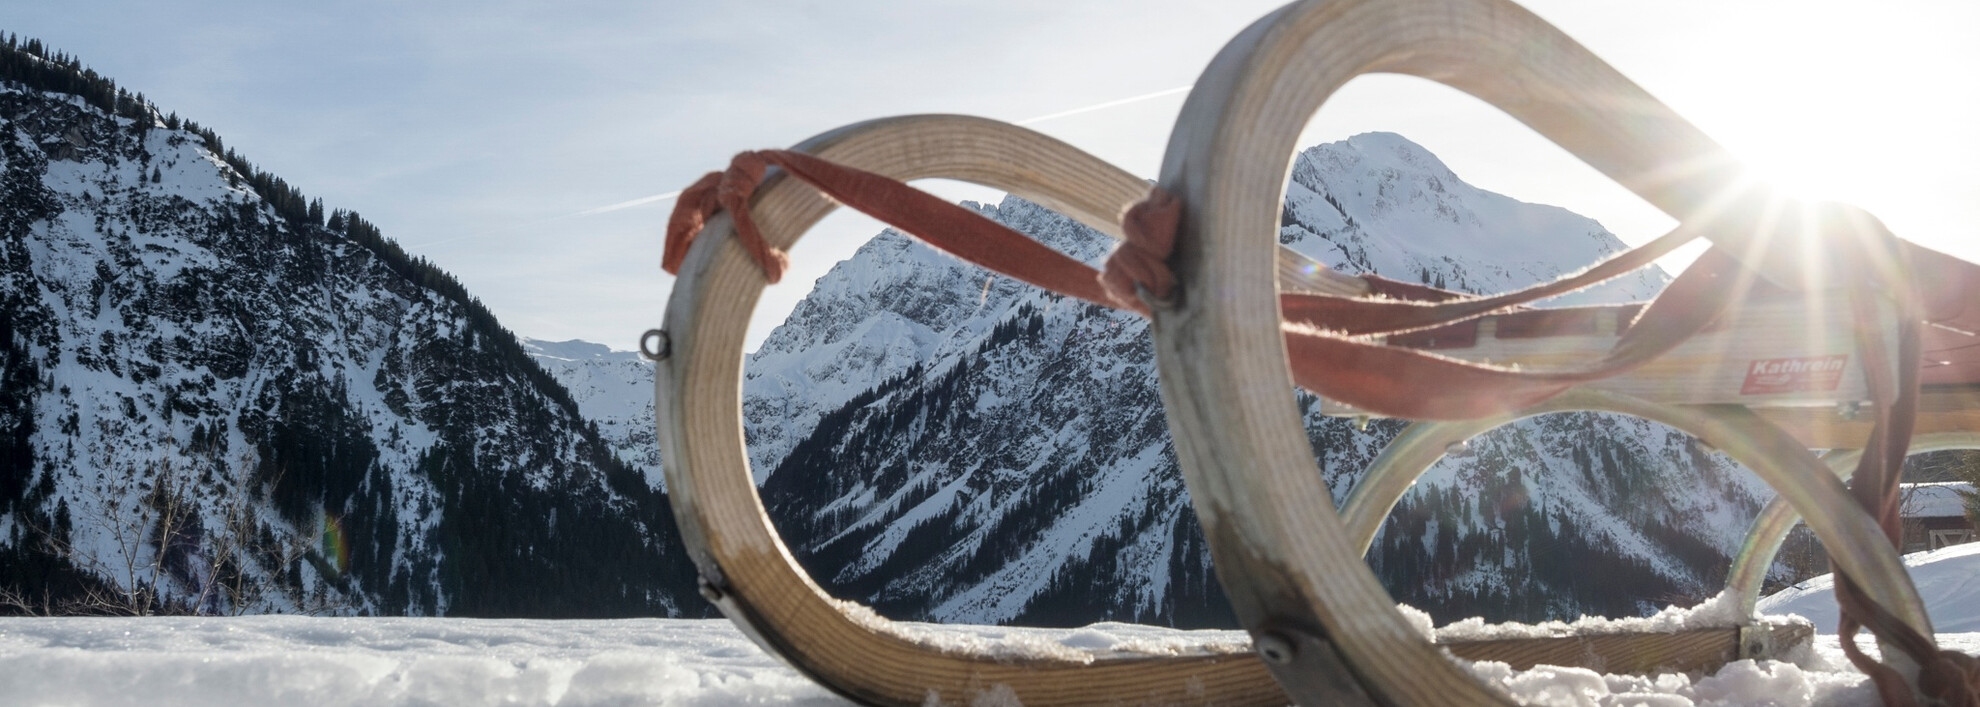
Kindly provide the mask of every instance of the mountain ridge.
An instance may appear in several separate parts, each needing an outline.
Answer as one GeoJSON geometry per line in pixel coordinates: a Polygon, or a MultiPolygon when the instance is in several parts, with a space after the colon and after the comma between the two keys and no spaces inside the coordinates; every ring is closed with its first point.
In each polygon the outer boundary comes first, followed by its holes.
{"type": "Polygon", "coordinates": [[[329,208],[221,146],[218,135],[159,110],[61,55],[46,58],[10,38],[1,52],[0,125],[6,184],[0,212],[0,320],[7,322],[0,358],[0,438],[0,605],[30,613],[291,612],[544,616],[704,614],[664,496],[616,457],[570,396],[455,278],[402,250],[353,212],[329,208]]]}
{"type": "MultiPolygon", "coordinates": [[[[798,560],[835,596],[859,599],[896,618],[981,623],[1077,624],[1115,619],[1202,627],[1232,625],[1168,443],[1143,320],[1045,293],[971,267],[888,229],[830,270],[746,361],[743,407],[750,459],[767,508],[798,560]]],[[[1448,620],[1483,613],[1496,620],[1562,618],[1586,611],[1629,615],[1710,593],[1765,490],[1723,458],[1670,429],[1620,416],[1579,414],[1522,421],[1474,441],[1466,456],[1445,459],[1396,507],[1369,559],[1394,594],[1448,620]],[[1603,569],[1601,581],[1579,582],[1563,556],[1603,569]]],[[[1528,204],[1466,184],[1426,150],[1392,133],[1372,133],[1303,150],[1293,164],[1277,242],[1347,273],[1373,272],[1467,292],[1504,291],[1551,279],[1626,248],[1598,223],[1555,206],[1528,204]]],[[[1301,393],[1301,412],[1322,473],[1338,503],[1402,423],[1376,419],[1363,432],[1346,420],[1320,417],[1315,397],[1301,393]]],[[[1029,202],[1008,198],[998,204],[964,204],[1082,260],[1095,263],[1112,246],[1109,239],[1029,202]]],[[[1652,268],[1549,303],[1573,305],[1648,300],[1668,279],[1652,268]]]]}
{"type": "MultiPolygon", "coordinates": [[[[888,616],[939,621],[1073,625],[1098,620],[1230,625],[1166,435],[1144,321],[995,278],[887,231],[832,270],[749,360],[744,383],[745,424],[765,503],[796,556],[829,591],[870,602],[888,616]]],[[[1707,594],[1762,491],[1736,477],[1729,462],[1652,423],[1613,416],[1567,415],[1517,423],[1474,442],[1474,456],[1441,462],[1391,516],[1369,560],[1394,593],[1446,620],[1482,613],[1493,619],[1540,620],[1589,612],[1643,613],[1663,601],[1707,594]],[[1553,549],[1605,567],[1605,579],[1580,587],[1553,549]],[[1711,490],[1702,500],[1648,481],[1659,476],[1711,490]],[[1481,508],[1480,496],[1515,496],[1503,507],[1481,508]]],[[[1465,184],[1427,151],[1394,134],[1376,133],[1302,150],[1291,171],[1278,242],[1332,267],[1474,292],[1503,291],[1553,279],[1626,247],[1597,223],[1557,207],[1527,204],[1465,184]]],[[[1339,501],[1401,423],[1378,420],[1363,433],[1349,421],[1320,417],[1313,396],[1301,394],[1302,411],[1321,471],[1339,501]]],[[[1111,245],[1109,239],[1033,204],[1010,199],[972,207],[1079,259],[1095,262],[1111,245]]],[[[1668,279],[1652,269],[1555,302],[1581,304],[1648,299],[1668,279]]]]}

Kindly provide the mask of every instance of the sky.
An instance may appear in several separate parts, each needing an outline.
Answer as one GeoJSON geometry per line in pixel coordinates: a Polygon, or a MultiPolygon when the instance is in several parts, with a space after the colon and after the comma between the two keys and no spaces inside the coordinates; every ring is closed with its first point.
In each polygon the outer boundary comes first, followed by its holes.
{"type": "MultiPolygon", "coordinates": [[[[596,0],[356,0],[298,4],[232,0],[0,0],[0,29],[41,39],[169,110],[213,129],[240,154],[332,207],[358,211],[408,250],[450,270],[519,335],[550,340],[580,338],[631,350],[642,331],[659,325],[672,279],[659,271],[661,230],[674,192],[742,150],[785,146],[849,122],[908,113],[964,113],[1029,124],[1138,174],[1154,176],[1186,88],[1228,38],[1279,3],[1259,0],[1021,0],[608,2],[596,0]]],[[[1972,74],[1980,64],[1980,4],[1964,0],[1889,0],[1877,3],[1770,0],[1532,0],[1526,3],[1761,170],[1807,192],[1864,206],[1911,241],[1980,261],[1980,83],[1972,74]]],[[[1490,106],[1439,85],[1403,76],[1356,79],[1310,123],[1299,148],[1377,129],[1399,133],[1429,148],[1469,182],[1528,201],[1560,205],[1595,218],[1630,243],[1642,243],[1674,225],[1669,219],[1490,106]]],[[[828,268],[879,229],[871,220],[835,214],[798,245],[785,283],[770,289],[752,325],[752,347],[828,268]]],[[[931,187],[950,198],[995,199],[994,192],[938,182],[931,187]]]]}

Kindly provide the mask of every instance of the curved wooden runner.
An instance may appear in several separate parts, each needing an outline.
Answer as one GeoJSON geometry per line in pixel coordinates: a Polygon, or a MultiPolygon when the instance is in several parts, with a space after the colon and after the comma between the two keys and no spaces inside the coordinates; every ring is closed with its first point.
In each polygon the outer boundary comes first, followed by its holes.
{"type": "MultiPolygon", "coordinates": [[[[1734,560],[1726,587],[1737,596],[1742,613],[1749,615],[1754,613],[1765,578],[1787,535],[1802,517],[1796,508],[1784,498],[1777,497],[1766,505],[1755,519],[1734,560]]],[[[1980,449],[1980,431],[1970,428],[1962,431],[1934,431],[1922,433],[1913,438],[1908,452],[1913,455],[1939,451],[1980,449]]],[[[1821,457],[1822,462],[1841,478],[1847,479],[1853,471],[1861,450],[1832,450],[1821,457]]]]}
{"type": "MultiPolygon", "coordinates": [[[[1689,226],[1714,225],[1713,239],[1777,282],[1798,290],[1828,270],[1766,249],[1795,244],[1797,235],[1766,227],[1766,197],[1742,186],[1737,164],[1713,141],[1553,27],[1506,0],[1318,0],[1293,4],[1257,22],[1226,46],[1195,85],[1172,136],[1159,184],[1187,204],[1171,264],[1184,289],[1176,306],[1153,313],[1162,394],[1188,486],[1233,607],[1260,645],[1287,647],[1267,656],[1276,676],[1303,705],[1328,700],[1311,675],[1343,660],[1359,683],[1383,701],[1404,704],[1500,703],[1506,699],[1446,662],[1395,613],[1332,506],[1296,417],[1286,349],[1276,345],[1280,325],[1270,259],[1294,140],[1320,105],[1351,78],[1373,72],[1405,73],[1440,81],[1494,104],[1689,226]]],[[[1849,555],[1852,576],[1906,578],[1867,589],[1877,603],[1896,609],[1919,603],[1893,550],[1885,545],[1849,555]]],[[[1771,444],[1759,453],[1807,456],[1799,446],[1771,444]]],[[[1929,637],[1930,623],[1914,614],[1907,621],[1929,637]]],[[[1808,488],[1782,488],[1783,495],[1812,499],[1808,488]]],[[[1821,540],[1840,545],[1852,541],[1832,531],[1821,540]]],[[[1857,526],[1871,521],[1853,505],[1857,526]]]]}
{"type": "MultiPolygon", "coordinates": [[[[700,358],[694,342],[730,339],[711,348],[711,357],[734,345],[735,331],[701,310],[710,301],[740,301],[709,279],[723,257],[703,247],[677,287],[683,307],[668,317],[675,332],[659,389],[669,473],[685,537],[707,581],[707,595],[760,643],[837,691],[871,702],[905,702],[953,696],[1028,695],[1033,702],[1142,701],[1165,703],[1181,699],[1218,703],[1280,700],[1261,665],[1234,645],[1169,656],[1022,655],[989,649],[962,649],[910,635],[846,602],[830,601],[790,560],[763,514],[739,457],[716,453],[737,448],[736,426],[697,433],[687,430],[699,401],[737,397],[713,387],[705,400],[687,396],[691,381],[722,381],[739,371],[709,371],[708,362],[741,358],[700,358]]],[[[1738,657],[1757,657],[1743,648],[1739,627],[1664,634],[1574,636],[1447,643],[1438,646],[1466,659],[1504,661],[1522,669],[1540,663],[1585,665],[1619,672],[1712,669],[1738,657]]],[[[870,162],[906,175],[955,174],[965,170],[938,157],[875,158],[846,144],[877,147],[890,139],[917,146],[901,154],[968,141],[984,154],[1009,153],[1013,158],[1071,149],[1016,128],[986,121],[952,117],[922,117],[873,122],[829,134],[807,146],[846,161],[870,162]]],[[[759,224],[772,223],[763,245],[779,250],[823,213],[818,202],[794,215],[777,210],[793,191],[767,185],[751,212],[759,224]]],[[[1282,249],[1278,269],[1294,290],[1357,294],[1371,283],[1318,267],[1282,249]]],[[[1115,194],[1059,195],[1061,208],[1086,211],[1088,221],[1098,221],[1108,199],[1127,195],[1136,181],[1074,151],[1071,164],[1100,176],[1115,194]]],[[[1367,701],[1341,663],[1312,675],[1327,684],[1332,700],[1367,701]]],[[[1782,646],[1805,638],[1806,625],[1771,627],[1782,646]]],[[[768,250],[713,246],[743,253],[760,265],[768,250]]],[[[710,222],[716,243],[729,242],[726,223],[710,222]]],[[[865,192],[844,192],[852,205],[867,208],[865,192]]],[[[952,249],[974,247],[947,235],[937,240],[952,249]]],[[[739,409],[731,408],[707,420],[739,419],[739,409]]],[[[992,173],[975,177],[993,185],[1012,183],[992,173]]],[[[1260,651],[1268,657],[1284,653],[1267,640],[1260,651]]],[[[670,263],[683,255],[670,245],[670,263]]],[[[1571,399],[1600,395],[1592,392],[1572,394],[1571,399]]]]}
{"type": "MultiPolygon", "coordinates": [[[[825,594],[793,559],[765,514],[751,477],[744,445],[740,407],[744,333],[766,281],[758,266],[734,241],[725,215],[709,223],[682,266],[666,315],[667,342],[656,372],[658,426],[668,487],[682,536],[705,581],[705,593],[757,642],[832,690],[861,702],[893,705],[952,704],[1015,699],[1026,705],[1146,704],[1284,704],[1287,699],[1253,655],[1238,645],[1159,655],[1095,654],[1079,650],[988,646],[913,632],[825,594]]],[[[946,177],[1009,191],[1117,236],[1121,209],[1146,194],[1146,182],[1062,143],[1003,123],[956,116],[925,116],[876,120],[822,134],[795,149],[900,180],[946,177]]],[[[775,176],[758,191],[750,209],[769,244],[786,249],[836,205],[808,189],[775,176]]]]}
{"type": "MultiPolygon", "coordinates": [[[[1739,597],[1742,617],[1751,617],[1759,586],[1787,529],[1798,520],[1797,505],[1816,509],[1810,527],[1824,527],[1823,534],[1851,536],[1853,543],[1832,548],[1836,553],[1867,553],[1885,545],[1860,513],[1840,513],[1857,507],[1838,499],[1840,484],[1820,477],[1847,478],[1849,470],[1839,465],[1854,464],[1854,454],[1829,455],[1812,465],[1813,456],[1773,453],[1800,443],[1749,410],[1735,406],[1689,406],[1664,404],[1582,387],[1512,416],[1457,422],[1418,422],[1405,429],[1386,447],[1352,489],[1340,512],[1349,534],[1363,553],[1370,547],[1385,518],[1420,475],[1445,454],[1449,446],[1520,418],[1567,411],[1593,411],[1625,414],[1674,427],[1727,454],[1775,488],[1800,489],[1799,495],[1779,495],[1759,516],[1728,574],[1727,589],[1739,597]]],[[[1980,436],[1969,433],[1937,433],[1920,436],[1913,448],[1918,453],[1980,445],[1980,436]]],[[[1920,604],[1902,607],[1899,612],[1922,618],[1926,607],[1920,604]]],[[[1867,580],[1895,584],[1905,581],[1903,577],[1887,576],[1867,580]]]]}
{"type": "MultiPolygon", "coordinates": [[[[1348,545],[1297,431],[1276,430],[1290,406],[1283,348],[1251,346],[1246,331],[1277,337],[1279,323],[1269,277],[1272,258],[1245,257],[1239,236],[1273,225],[1291,139],[1306,115],[1346,79],[1371,69],[1405,71],[1443,80],[1501,105],[1700,231],[1710,226],[1769,278],[1796,288],[1829,275],[1793,258],[1757,257],[1755,248],[1784,235],[1752,192],[1718,198],[1739,183],[1715,145],[1555,31],[1503,0],[1468,0],[1432,7],[1411,2],[1315,2],[1287,8],[1247,30],[1215,62],[1187,106],[1164,169],[1164,181],[1189,204],[1175,270],[1188,285],[1179,303],[1159,302],[1154,320],[1165,400],[1194,498],[1232,601],[1275,677],[1302,703],[1498,702],[1503,695],[1468,678],[1402,620],[1348,545]],[[1594,130],[1606,119],[1621,121],[1619,131],[1594,130]]],[[[1232,647],[1158,656],[986,648],[921,637],[826,595],[794,564],[764,515],[742,453],[739,394],[742,331],[763,285],[717,218],[705,229],[716,236],[690,251],[667,316],[672,335],[657,382],[663,447],[682,532],[704,576],[708,596],[764,645],[848,697],[889,704],[1013,698],[1033,703],[1277,701],[1254,663],[1232,647]]],[[[955,116],[880,120],[825,134],[798,149],[868,172],[866,183],[944,175],[1001,188],[1049,205],[1112,234],[1120,208],[1137,198],[1140,181],[1061,144],[1010,126],[955,116]]],[[[1889,547],[1872,542],[1878,527],[1791,437],[1740,407],[1701,417],[1731,432],[1720,446],[1747,460],[1801,511],[1871,601],[1889,611],[1898,634],[1930,636],[1930,623],[1889,547]]],[[[784,250],[832,204],[771,178],[747,206],[763,234],[745,239],[774,278],[784,250]]],[[[1354,295],[1362,284],[1281,256],[1276,268],[1284,286],[1354,295]]],[[[1579,649],[1659,654],[1669,637],[1627,636],[1578,641],[1579,649]]],[[[1876,239],[1853,246],[1874,261],[1905,247],[1876,239]]],[[[800,175],[830,164],[783,152],[800,175]]],[[[1521,641],[1505,650],[1530,657],[1558,654],[1521,641]]],[[[1448,647],[1467,657],[1505,656],[1474,645],[1448,647]]],[[[742,193],[724,191],[723,204],[742,209],[742,193]]]]}

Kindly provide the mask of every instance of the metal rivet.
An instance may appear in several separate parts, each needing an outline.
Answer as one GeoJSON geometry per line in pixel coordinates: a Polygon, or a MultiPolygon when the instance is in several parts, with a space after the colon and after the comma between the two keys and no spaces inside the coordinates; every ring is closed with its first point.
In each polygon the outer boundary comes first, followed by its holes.
{"type": "Polygon", "coordinates": [[[705,599],[712,603],[717,603],[721,602],[724,596],[724,592],[705,577],[698,577],[698,591],[705,599]]]}
{"type": "Polygon", "coordinates": [[[1369,426],[1370,417],[1366,415],[1357,415],[1353,418],[1354,426],[1358,432],[1365,432],[1369,426]]]}
{"type": "Polygon", "coordinates": [[[1254,638],[1254,649],[1263,660],[1273,665],[1283,666],[1291,664],[1296,655],[1297,649],[1292,643],[1282,636],[1271,633],[1263,633],[1254,638]]]}
{"type": "Polygon", "coordinates": [[[669,335],[666,331],[659,329],[652,329],[643,333],[640,339],[640,352],[645,359],[657,362],[666,360],[671,355],[671,344],[669,335]]]}
{"type": "Polygon", "coordinates": [[[1468,443],[1464,440],[1460,440],[1449,443],[1445,449],[1445,454],[1451,456],[1465,456],[1469,451],[1468,443]]]}

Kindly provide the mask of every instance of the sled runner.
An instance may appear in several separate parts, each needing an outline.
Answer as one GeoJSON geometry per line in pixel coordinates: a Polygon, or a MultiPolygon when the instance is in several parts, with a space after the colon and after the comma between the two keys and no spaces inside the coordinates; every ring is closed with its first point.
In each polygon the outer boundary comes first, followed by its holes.
{"type": "MultiPolygon", "coordinates": [[[[1375,528],[1405,488],[1453,443],[1521,416],[1559,410],[1607,410],[1659,420],[1695,435],[1756,471],[1784,500],[1762,515],[1729,580],[1741,597],[1756,587],[1794,512],[1802,515],[1856,589],[1852,615],[1878,635],[1886,664],[1861,662],[1887,699],[1948,698],[1979,675],[1931,646],[1931,623],[1879,523],[1910,437],[1973,431],[1980,360],[1965,358],[1980,312],[1964,311],[1980,294],[1973,266],[1894,240],[1869,215],[1845,208],[1787,209],[1742,181],[1735,162],[1707,137],[1556,30],[1506,0],[1337,0],[1291,4],[1243,31],[1212,63],[1183,108],[1157,188],[1067,145],[1006,123],[953,116],[900,117],[846,126],[786,150],[750,153],[684,192],[670,228],[666,267],[679,273],[664,325],[642,343],[656,370],[659,438],[679,528],[703,578],[704,594],[761,645],[838,693],[874,704],[964,703],[988,696],[1028,704],[1503,704],[1509,700],[1446,657],[1596,665],[1609,670],[1706,669],[1807,638],[1808,627],[1749,624],[1686,632],[1433,645],[1405,620],[1360,558],[1375,528]],[[1147,654],[981,645],[894,623],[824,593],[794,561],[765,514],[748,469],[739,404],[744,330],[764,286],[782,276],[783,252],[839,202],[856,207],[973,263],[1077,298],[1150,315],[1163,397],[1181,466],[1224,587],[1253,644],[1147,654]],[[1378,70],[1435,79],[1497,105],[1681,221],[1674,234],[1580,276],[1503,297],[1477,298],[1325,270],[1275,247],[1292,142],[1310,115],[1347,79],[1378,70]],[[1010,191],[1126,241],[1104,275],[900,183],[938,176],[1010,191]],[[1294,412],[1293,384],[1318,392],[1336,414],[1420,419],[1377,462],[1337,514],[1294,412]],[[1718,245],[1649,306],[1534,310],[1523,303],[1613,277],[1697,236],[1718,245]],[[1807,448],[1861,448],[1853,490],[1807,448]],[[1918,299],[1919,282],[1944,290],[1918,299]]],[[[1925,447],[1966,443],[1957,436],[1922,438],[1925,447]]]]}

